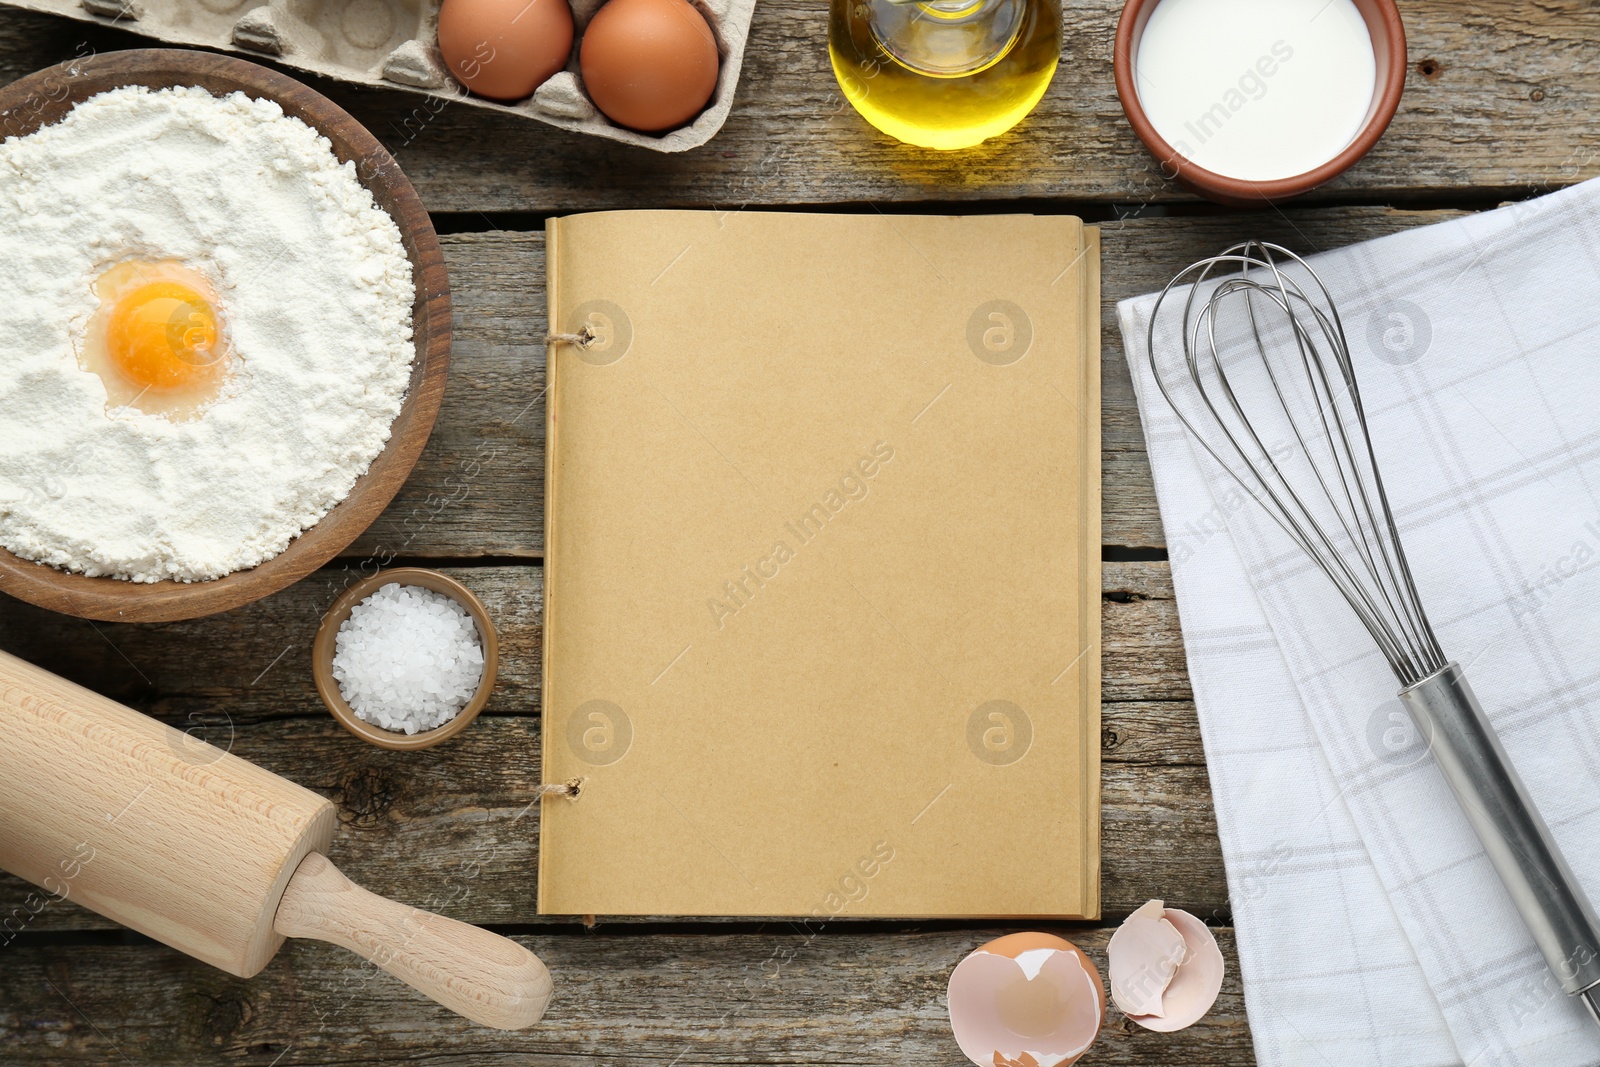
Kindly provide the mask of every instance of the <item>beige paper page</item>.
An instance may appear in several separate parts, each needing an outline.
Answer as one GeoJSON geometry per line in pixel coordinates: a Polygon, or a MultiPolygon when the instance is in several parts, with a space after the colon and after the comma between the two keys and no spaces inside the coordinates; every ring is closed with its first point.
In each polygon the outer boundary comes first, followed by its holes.
{"type": "Polygon", "coordinates": [[[585,779],[578,799],[548,798],[542,808],[539,897],[541,913],[781,916],[1099,916],[1099,401],[1097,233],[1061,216],[901,217],[731,212],[611,212],[552,220],[548,246],[552,330],[596,333],[592,346],[550,346],[543,780],[585,779]]]}

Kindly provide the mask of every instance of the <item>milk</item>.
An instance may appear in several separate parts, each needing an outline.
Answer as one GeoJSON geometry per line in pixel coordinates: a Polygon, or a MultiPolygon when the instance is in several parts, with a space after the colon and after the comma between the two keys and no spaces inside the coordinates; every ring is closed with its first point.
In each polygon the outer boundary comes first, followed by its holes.
{"type": "Polygon", "coordinates": [[[1138,98],[1151,124],[1180,154],[1205,169],[1232,178],[1261,181],[1290,177],[1312,170],[1339,154],[1359,132],[1373,103],[1377,68],[1368,29],[1352,0],[1161,0],[1150,16],[1137,49],[1134,70],[1138,98]]]}

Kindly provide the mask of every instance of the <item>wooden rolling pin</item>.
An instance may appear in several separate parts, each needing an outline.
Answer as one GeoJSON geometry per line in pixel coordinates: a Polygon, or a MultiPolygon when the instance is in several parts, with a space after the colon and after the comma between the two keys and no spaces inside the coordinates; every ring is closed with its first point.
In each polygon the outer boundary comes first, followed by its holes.
{"type": "Polygon", "coordinates": [[[500,1029],[522,1029],[541,1018],[553,988],[547,970],[534,953],[499,935],[374,895],[348,881],[325,857],[335,822],[335,806],[305,788],[0,651],[0,866],[28,880],[56,899],[68,899],[241,978],[260,972],[288,936],[323,940],[348,948],[466,1018],[500,1029]]]}

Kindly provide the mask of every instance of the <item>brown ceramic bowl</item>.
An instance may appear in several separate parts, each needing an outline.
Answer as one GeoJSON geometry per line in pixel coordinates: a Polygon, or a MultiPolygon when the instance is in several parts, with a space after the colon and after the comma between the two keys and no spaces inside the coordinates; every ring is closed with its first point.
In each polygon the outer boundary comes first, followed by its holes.
{"type": "Polygon", "coordinates": [[[1376,144],[1395,114],[1402,94],[1407,70],[1407,54],[1404,27],[1394,0],[1352,0],[1369,29],[1376,60],[1376,78],[1373,99],[1360,132],[1342,152],[1322,165],[1306,173],[1268,181],[1251,181],[1225,176],[1199,166],[1183,156],[1158,133],[1145,114],[1135,87],[1134,63],[1142,33],[1159,0],[1128,0],[1123,10],[1115,38],[1114,72],[1117,91],[1125,112],[1137,135],[1161,164],[1163,173],[1211,200],[1234,207],[1257,207],[1298,195],[1326,183],[1356,163],[1376,144]]]}
{"type": "Polygon", "coordinates": [[[358,178],[397,225],[416,280],[413,319],[415,353],[408,391],[388,442],[344,500],[273,559],[212,581],[139,583],[73,574],[22,559],[0,548],[0,591],[50,610],[104,621],[159,622],[197,618],[248,604],[299,581],[348,546],[384,510],[409,475],[431,433],[445,388],[451,343],[451,310],[448,280],[440,246],[426,209],[396,162],[369,131],[329,99],[293,78],[244,60],[187,49],[141,49],[100,54],[67,61],[0,88],[0,138],[24,135],[61,120],[76,104],[96,94],[123,86],[199,86],[219,95],[240,91],[255,99],[269,99],[328,138],[338,159],[355,162],[358,178]]]}
{"type": "Polygon", "coordinates": [[[350,732],[380,747],[397,750],[416,750],[439,744],[464,730],[486,705],[495,686],[498,664],[498,636],[481,600],[463,585],[438,572],[417,568],[398,568],[381,571],[346,588],[321,621],[313,646],[313,676],[319,694],[334,717],[350,732]],[[482,640],[485,660],[483,679],[474,697],[453,719],[434,729],[410,735],[385,729],[358,717],[345,701],[332,671],[337,633],[356,605],[382,587],[391,583],[425,588],[453,598],[473,617],[482,640]]]}

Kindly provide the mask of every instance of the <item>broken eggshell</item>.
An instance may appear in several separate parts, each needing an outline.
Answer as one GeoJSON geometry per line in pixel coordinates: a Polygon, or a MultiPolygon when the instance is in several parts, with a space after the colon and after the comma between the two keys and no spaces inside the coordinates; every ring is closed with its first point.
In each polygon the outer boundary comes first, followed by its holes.
{"type": "Polygon", "coordinates": [[[982,1067],[1060,1067],[1075,1062],[1095,1041],[1105,1014],[1106,998],[1099,971],[1084,953],[1065,939],[1042,933],[1017,933],[996,939],[971,952],[955,967],[948,985],[948,1008],[953,1032],[964,1055],[982,1067]]]}
{"type": "Polygon", "coordinates": [[[1151,900],[1129,916],[1108,941],[1107,951],[1112,1000],[1131,1020],[1150,1030],[1168,1033],[1194,1024],[1210,1010],[1220,991],[1226,965],[1213,935],[1201,920],[1182,910],[1165,908],[1162,900],[1151,900]]]}

